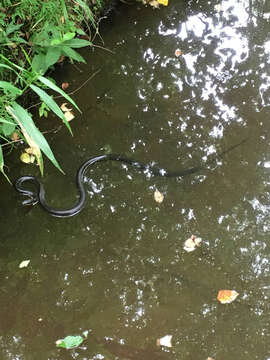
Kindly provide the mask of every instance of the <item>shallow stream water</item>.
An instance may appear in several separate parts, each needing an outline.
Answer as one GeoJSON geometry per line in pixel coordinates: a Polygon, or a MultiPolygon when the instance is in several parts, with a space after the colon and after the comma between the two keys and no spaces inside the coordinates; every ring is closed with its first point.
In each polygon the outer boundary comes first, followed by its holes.
{"type": "MultiPolygon", "coordinates": [[[[156,10],[142,6],[121,6],[100,32],[103,42],[96,36],[96,43],[110,51],[98,48],[81,52],[88,64],[65,65],[57,69],[56,80],[59,85],[65,81],[82,111],[71,123],[74,137],[64,128],[46,136],[66,175],[62,175],[46,161],[43,181],[50,205],[62,208],[72,206],[76,198],[75,173],[80,164],[89,157],[109,152],[118,153],[172,170],[205,164],[205,169],[183,178],[156,177],[117,162],[98,163],[87,171],[84,181],[87,192],[87,204],[79,215],[66,219],[52,217],[38,206],[23,207],[19,196],[1,177],[0,306],[0,358],[4,360],[109,359],[153,360],[164,359],[250,359],[270,360],[269,282],[270,180],[270,36],[269,29],[270,9],[268,1],[223,0],[218,2],[169,0],[169,5],[156,10]],[[68,350],[56,348],[55,341],[69,335],[80,335],[87,329],[90,335],[78,349],[68,350]],[[217,292],[222,289],[235,290],[240,294],[234,302],[224,305],[217,302],[217,292]],[[183,249],[184,242],[192,235],[202,238],[202,245],[190,254],[183,249]],[[172,336],[172,348],[157,348],[155,340],[168,334],[172,336]],[[154,198],[156,188],[164,195],[163,203],[157,203],[154,198]],[[219,158],[218,154],[243,140],[243,143],[219,158]],[[27,259],[31,260],[28,268],[19,269],[19,263],[27,259]],[[179,57],[174,53],[178,48],[182,52],[179,57]]],[[[8,173],[11,179],[28,173],[39,176],[37,166],[19,164],[20,149],[7,157],[8,173]]],[[[57,128],[60,121],[52,116],[40,124],[43,131],[57,128]]]]}

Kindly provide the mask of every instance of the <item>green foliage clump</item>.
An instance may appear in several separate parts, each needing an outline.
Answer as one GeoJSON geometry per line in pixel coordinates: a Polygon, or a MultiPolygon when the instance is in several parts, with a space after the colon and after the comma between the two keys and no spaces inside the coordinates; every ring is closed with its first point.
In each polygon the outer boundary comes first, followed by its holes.
{"type": "Polygon", "coordinates": [[[95,0],[95,4],[87,0],[79,0],[75,2],[68,0],[49,0],[45,1],[33,0],[0,0],[0,171],[4,174],[4,165],[3,146],[11,144],[15,133],[27,142],[29,146],[35,149],[34,153],[40,166],[41,173],[43,172],[41,151],[60,169],[58,164],[52,153],[50,148],[45,139],[31,119],[31,114],[18,103],[20,97],[24,95],[26,91],[30,91],[38,95],[41,101],[40,114],[44,115],[51,110],[62,119],[71,132],[70,127],[62,111],[47,91],[51,90],[60,94],[76,106],[67,94],[53,83],[46,75],[47,71],[55,65],[62,57],[66,57],[73,61],[85,62],[83,58],[75,49],[92,45],[91,34],[87,36],[84,30],[90,24],[97,33],[97,21],[94,13],[102,9],[102,0],[95,0]]]}

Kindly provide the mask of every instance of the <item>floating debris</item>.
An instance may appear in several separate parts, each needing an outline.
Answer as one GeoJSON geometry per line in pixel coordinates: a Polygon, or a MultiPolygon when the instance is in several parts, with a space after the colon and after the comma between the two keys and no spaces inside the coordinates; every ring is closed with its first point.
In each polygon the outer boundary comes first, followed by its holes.
{"type": "Polygon", "coordinates": [[[195,235],[191,235],[191,237],[185,241],[184,246],[184,250],[188,252],[192,252],[193,251],[201,244],[202,240],[200,237],[196,237],[195,235]]]}
{"type": "Polygon", "coordinates": [[[157,203],[162,203],[164,199],[164,195],[158,190],[156,189],[154,194],[154,198],[157,203]]]}
{"type": "Polygon", "coordinates": [[[223,304],[230,303],[236,299],[239,294],[234,290],[220,290],[218,293],[217,300],[221,303],[223,304]]]}
{"type": "Polygon", "coordinates": [[[30,262],[30,260],[25,260],[21,262],[19,266],[19,268],[24,268],[28,266],[30,262]]]}
{"type": "Polygon", "coordinates": [[[172,335],[167,335],[161,338],[157,339],[157,346],[173,347],[172,346],[172,341],[171,343],[172,337],[172,335]]]}
{"type": "Polygon", "coordinates": [[[183,53],[180,49],[176,49],[175,52],[175,56],[178,57],[182,55],[183,53]]]}

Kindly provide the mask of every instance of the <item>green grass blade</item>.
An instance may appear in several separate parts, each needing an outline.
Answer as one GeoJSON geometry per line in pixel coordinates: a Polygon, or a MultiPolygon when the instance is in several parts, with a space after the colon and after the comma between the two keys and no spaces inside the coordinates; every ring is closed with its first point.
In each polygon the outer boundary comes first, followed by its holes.
{"type": "Polygon", "coordinates": [[[32,84],[30,86],[33,91],[38,94],[41,99],[57,116],[62,119],[65,124],[69,130],[71,134],[73,136],[71,128],[67,120],[66,119],[64,114],[60,108],[57,104],[52,98],[52,97],[48,95],[45,91],[38,87],[32,84]]]}
{"type": "Polygon", "coordinates": [[[77,0],[77,2],[82,9],[83,9],[85,13],[87,18],[89,19],[92,24],[92,25],[96,30],[97,26],[94,16],[93,12],[92,12],[86,2],[82,0],[77,0]]]}
{"type": "Polygon", "coordinates": [[[88,46],[92,46],[93,45],[92,42],[91,42],[87,40],[75,38],[76,39],[73,39],[65,41],[63,45],[68,46],[72,48],[80,48],[88,46]]]}
{"type": "Polygon", "coordinates": [[[80,62],[86,63],[86,62],[82,56],[77,52],[68,46],[64,46],[63,44],[62,48],[62,52],[65,53],[63,54],[74,60],[80,62]]]}
{"type": "Polygon", "coordinates": [[[81,111],[79,108],[69,95],[68,95],[60,88],[51,81],[48,79],[42,76],[39,76],[38,79],[41,82],[49,88],[53,90],[58,93],[71,103],[80,113],[81,111]]]}
{"type": "Polygon", "coordinates": [[[18,96],[22,94],[22,90],[16,87],[12,84],[10,82],[4,81],[0,81],[0,88],[2,88],[4,92],[8,92],[12,95],[16,97],[17,96],[18,96]]]}
{"type": "Polygon", "coordinates": [[[14,123],[10,121],[8,121],[2,118],[0,118],[0,123],[11,124],[9,125],[14,125],[14,123]]]}
{"type": "Polygon", "coordinates": [[[10,184],[11,184],[11,183],[9,179],[5,173],[4,170],[4,161],[2,147],[0,144],[0,170],[10,184]]]}
{"type": "Polygon", "coordinates": [[[63,171],[55,158],[47,141],[43,135],[35,125],[30,115],[25,109],[15,102],[13,102],[12,105],[7,108],[8,112],[10,113],[21,128],[26,131],[29,136],[39,147],[43,152],[58,169],[63,173],[63,171]]]}
{"type": "Polygon", "coordinates": [[[69,21],[68,14],[65,2],[64,0],[61,0],[62,10],[63,10],[64,18],[66,23],[69,21]]]}

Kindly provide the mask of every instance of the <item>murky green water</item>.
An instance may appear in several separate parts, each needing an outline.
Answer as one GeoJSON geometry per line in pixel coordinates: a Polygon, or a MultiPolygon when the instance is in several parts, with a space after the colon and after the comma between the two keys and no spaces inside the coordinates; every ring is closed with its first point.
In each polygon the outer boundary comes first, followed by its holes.
{"type": "MultiPolygon", "coordinates": [[[[99,69],[98,74],[74,95],[83,112],[71,122],[75,137],[70,138],[64,129],[47,136],[67,176],[61,175],[47,162],[44,180],[48,198],[53,206],[63,207],[72,205],[76,196],[74,176],[79,165],[90,156],[102,154],[107,150],[128,155],[145,162],[154,162],[165,168],[184,169],[196,165],[246,138],[246,142],[209,166],[207,170],[180,179],[152,177],[117,163],[100,163],[88,171],[85,184],[88,194],[87,206],[78,216],[68,219],[53,218],[37,206],[32,208],[22,208],[19,196],[1,178],[1,250],[0,345],[1,359],[45,360],[64,359],[127,359],[135,360],[182,359],[261,359],[270,359],[269,340],[269,317],[270,141],[269,137],[270,75],[270,40],[269,29],[270,9],[267,1],[229,1],[214,2],[169,0],[169,6],[159,10],[123,6],[101,33],[106,47],[115,53],[99,49],[83,51],[88,65],[65,66],[58,70],[58,83],[68,81],[73,92],[99,69]],[[80,334],[86,330],[91,334],[81,348],[68,351],[56,348],[55,341],[68,335],[80,334]],[[232,304],[222,305],[216,299],[219,289],[234,289],[240,294],[232,304]],[[183,243],[193,234],[202,237],[202,246],[192,253],[184,252],[183,243]],[[173,335],[173,348],[156,349],[156,339],[168,334],[173,335]],[[164,194],[164,202],[156,204],[153,195],[156,189],[164,194]],[[29,268],[19,269],[20,261],[31,259],[29,268]],[[182,55],[175,57],[175,49],[181,49],[182,55]],[[107,344],[105,339],[113,339],[115,343],[107,344]]],[[[12,179],[27,173],[39,175],[36,166],[19,165],[18,152],[8,157],[9,174],[12,179]]],[[[53,117],[40,126],[45,129],[56,128],[60,122],[53,117]]]]}

